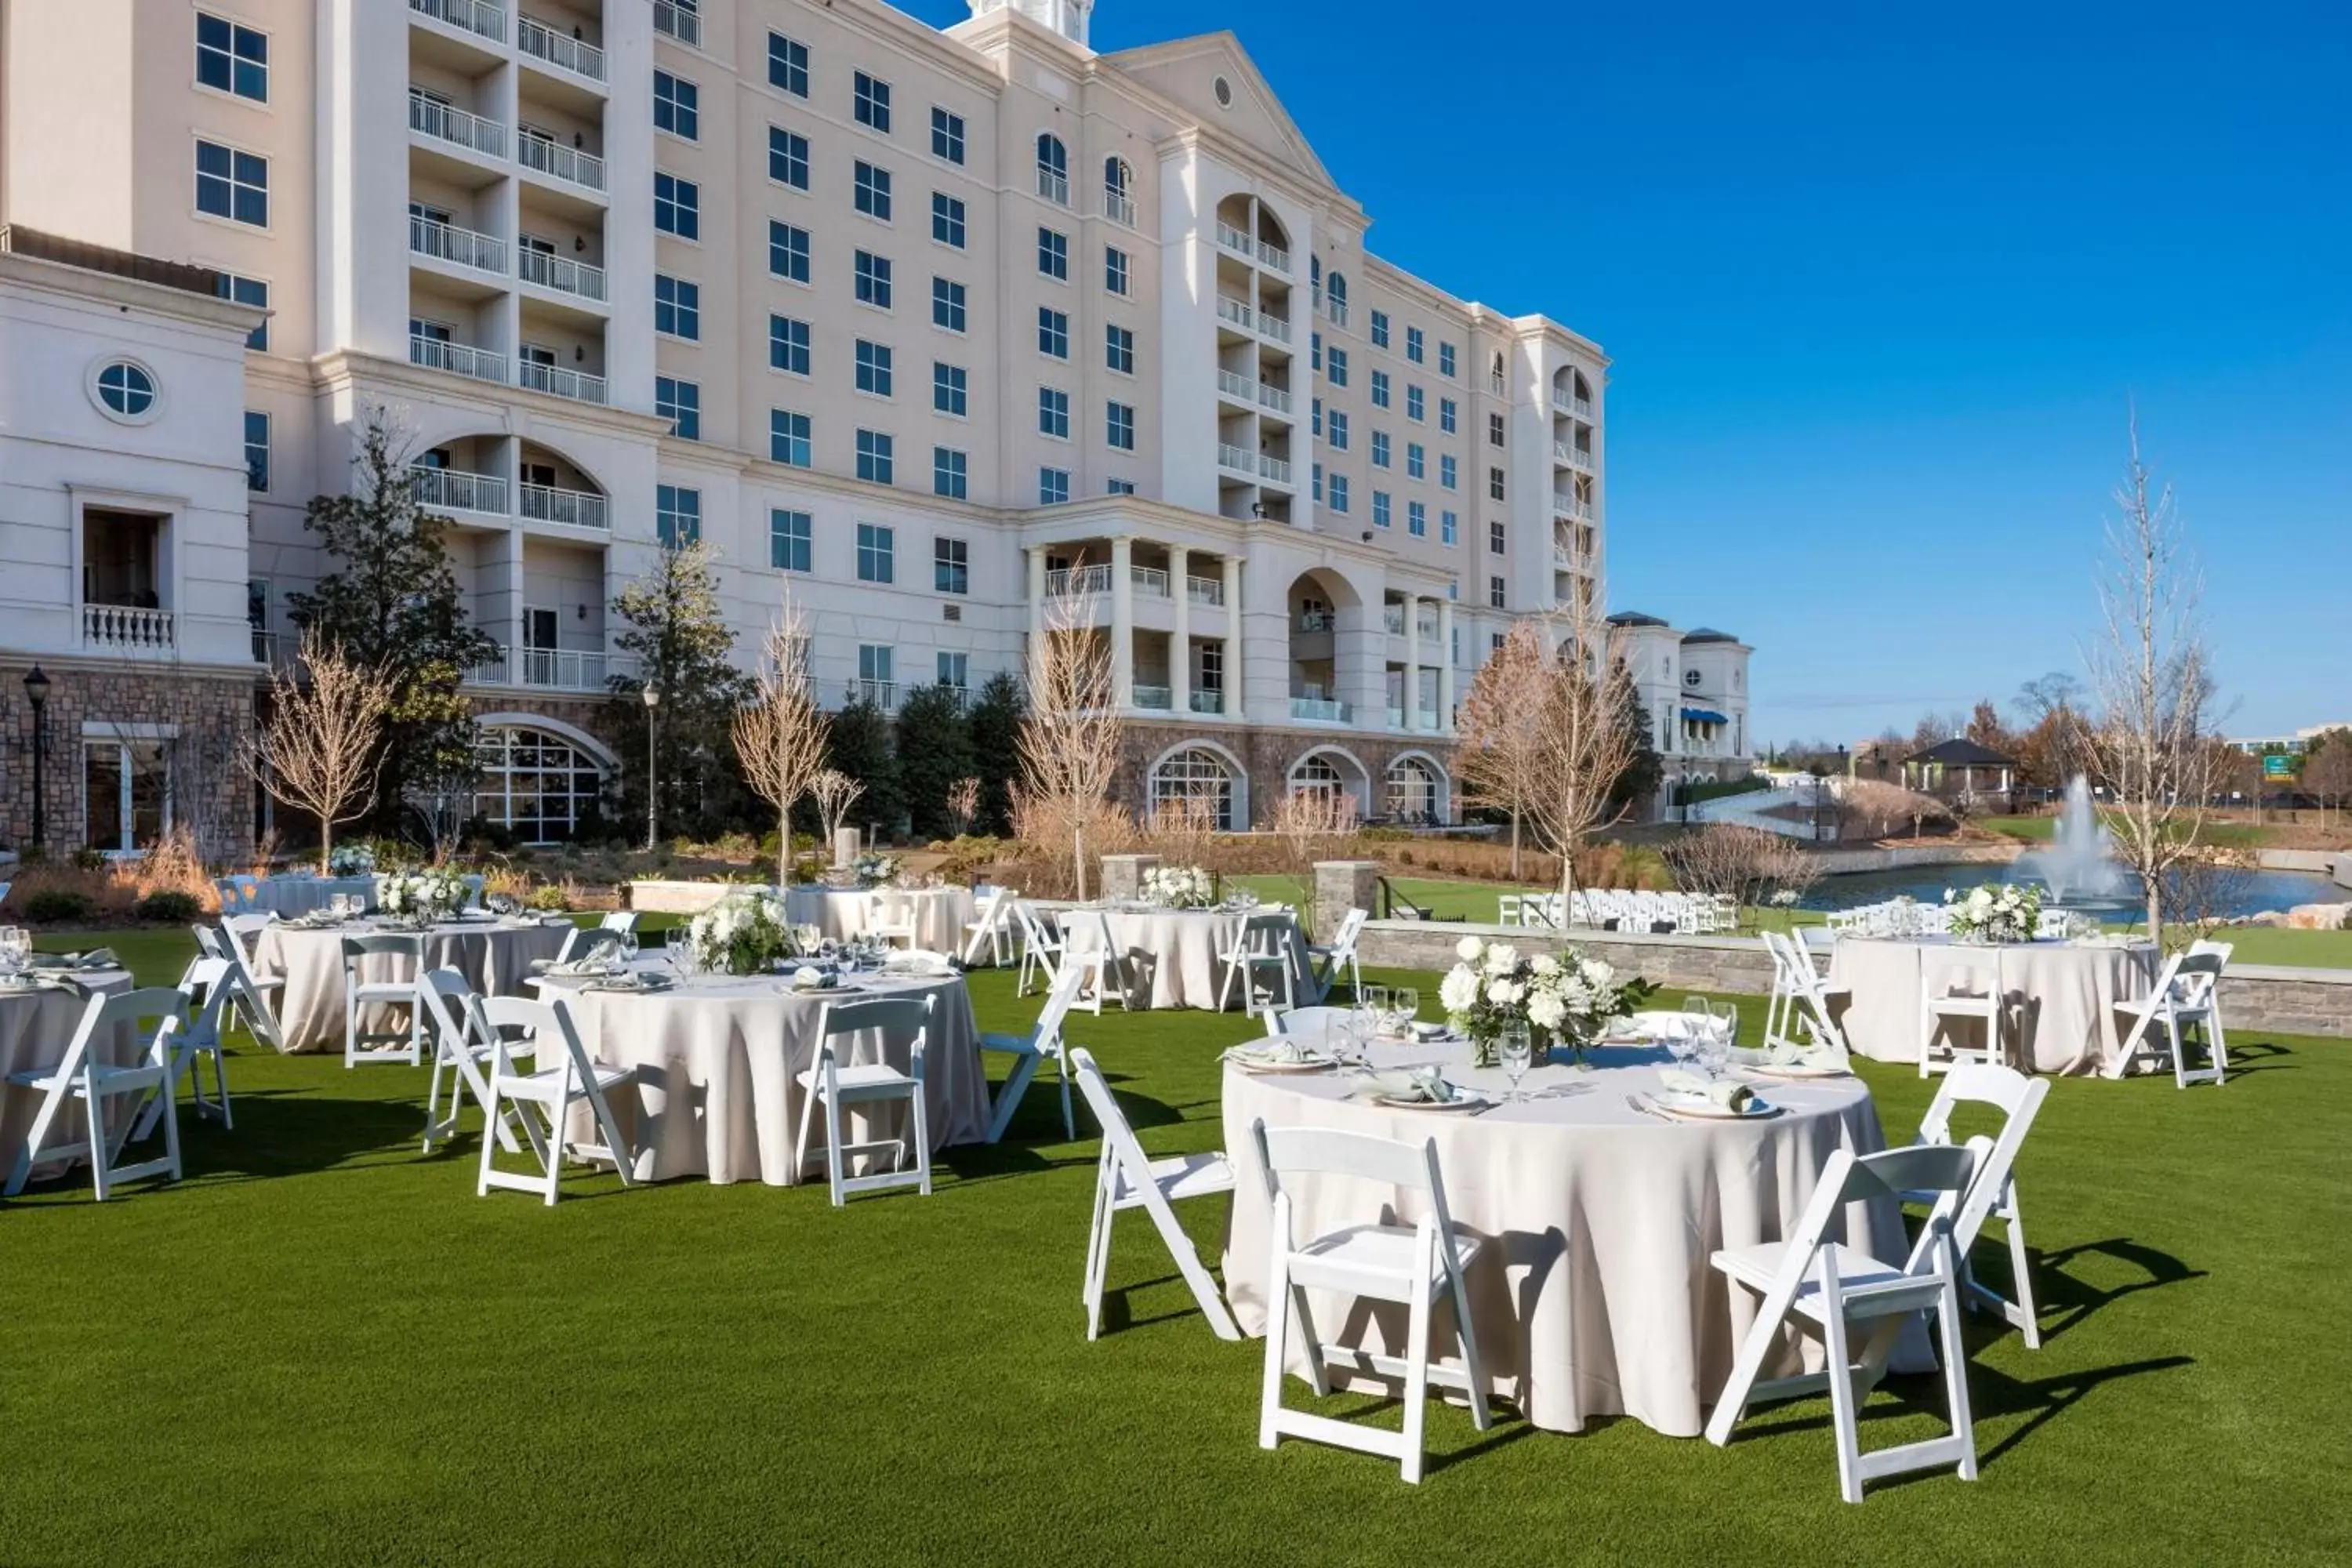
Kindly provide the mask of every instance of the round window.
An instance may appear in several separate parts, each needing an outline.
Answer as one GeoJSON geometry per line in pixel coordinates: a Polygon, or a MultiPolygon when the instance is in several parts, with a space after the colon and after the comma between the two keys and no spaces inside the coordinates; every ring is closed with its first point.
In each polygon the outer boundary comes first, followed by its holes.
{"type": "Polygon", "coordinates": [[[143,366],[126,359],[105,363],[94,379],[99,401],[108,413],[126,420],[143,420],[153,412],[157,399],[157,388],[153,374],[143,366]]]}
{"type": "Polygon", "coordinates": [[[1213,91],[1219,107],[1230,108],[1233,102],[1233,90],[1229,80],[1221,75],[1214,78],[1213,81],[1213,91]]]}
{"type": "Polygon", "coordinates": [[[1695,668],[1685,670],[1684,679],[1686,686],[1695,688],[1700,685],[1703,678],[1701,670],[1695,668]]]}

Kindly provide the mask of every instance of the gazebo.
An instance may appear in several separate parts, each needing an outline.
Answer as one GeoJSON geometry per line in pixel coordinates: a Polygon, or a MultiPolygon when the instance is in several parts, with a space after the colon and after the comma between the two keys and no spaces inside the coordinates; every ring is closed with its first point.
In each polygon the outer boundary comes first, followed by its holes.
{"type": "Polygon", "coordinates": [[[2017,761],[1966,737],[1956,737],[1909,755],[1901,765],[1906,787],[1942,797],[1971,797],[1993,792],[2006,797],[2012,792],[2017,761]]]}

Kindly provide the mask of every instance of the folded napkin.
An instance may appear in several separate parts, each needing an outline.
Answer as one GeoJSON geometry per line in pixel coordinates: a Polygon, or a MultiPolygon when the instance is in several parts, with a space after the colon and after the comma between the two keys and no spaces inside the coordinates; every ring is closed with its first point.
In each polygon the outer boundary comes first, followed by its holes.
{"type": "Polygon", "coordinates": [[[1762,1059],[1766,1065],[1824,1071],[1843,1069],[1845,1064],[1832,1048],[1821,1042],[1803,1043],[1783,1039],[1770,1044],[1762,1059]]]}
{"type": "Polygon", "coordinates": [[[1375,1096],[1394,1100],[1444,1104],[1467,1099],[1463,1089],[1444,1078],[1441,1068],[1431,1067],[1375,1072],[1366,1076],[1366,1082],[1375,1096]]]}
{"type": "Polygon", "coordinates": [[[58,953],[38,952],[30,955],[27,962],[32,968],[55,971],[83,971],[119,967],[119,961],[110,948],[100,947],[81,952],[58,953]]]}
{"type": "Polygon", "coordinates": [[[892,953],[884,963],[885,972],[900,973],[920,975],[942,975],[951,973],[952,966],[947,955],[931,950],[912,949],[892,953]]]}
{"type": "Polygon", "coordinates": [[[1734,1080],[1711,1080],[1679,1068],[1669,1068],[1660,1071],[1661,1085],[1667,1097],[1683,1100],[1708,1102],[1733,1111],[1742,1110],[1755,1098],[1748,1085],[1734,1080]]]}
{"type": "Polygon", "coordinates": [[[1224,1053],[1225,1058],[1239,1065],[1262,1067],[1303,1065],[1330,1060],[1327,1052],[1311,1049],[1297,1039],[1275,1039],[1260,1045],[1234,1047],[1224,1053]]]}
{"type": "Polygon", "coordinates": [[[670,977],[655,972],[635,971],[614,974],[598,974],[587,981],[583,989],[593,991],[615,992],[650,992],[668,989],[674,984],[670,977]]]}
{"type": "Polygon", "coordinates": [[[840,979],[836,973],[807,966],[802,966],[793,972],[789,982],[791,989],[797,991],[814,991],[832,989],[839,986],[840,979]]]}

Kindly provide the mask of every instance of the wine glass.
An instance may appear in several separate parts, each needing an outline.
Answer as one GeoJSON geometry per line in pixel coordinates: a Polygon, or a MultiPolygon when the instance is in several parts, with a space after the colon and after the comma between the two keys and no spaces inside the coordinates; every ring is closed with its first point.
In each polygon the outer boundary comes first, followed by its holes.
{"type": "Polygon", "coordinates": [[[639,939],[634,929],[625,929],[621,931],[618,945],[625,966],[634,967],[639,955],[640,948],[639,939]]]}
{"type": "Polygon", "coordinates": [[[1714,1016],[1711,1003],[1704,996],[1687,994],[1682,1000],[1681,1009],[1687,1026],[1689,1020],[1699,1020],[1697,1026],[1703,1028],[1709,1026],[1714,1016]]]}
{"type": "Polygon", "coordinates": [[[1363,988],[1362,1004],[1371,1014],[1375,1029],[1386,1029],[1391,1010],[1391,991],[1386,985],[1370,985],[1363,988]]]}
{"type": "Polygon", "coordinates": [[[1735,1003],[1724,1002],[1717,1011],[1715,1016],[1727,1049],[1737,1042],[1738,1010],[1735,1003]]]}
{"type": "Polygon", "coordinates": [[[1727,1037],[1711,1027],[1696,1044],[1699,1059],[1710,1079],[1722,1078],[1729,1059],[1729,1043],[1727,1037]]]}
{"type": "Polygon", "coordinates": [[[1511,1083],[1510,1100],[1515,1102],[1521,1099],[1520,1083],[1532,1064],[1532,1048],[1529,1030],[1525,1025],[1513,1024],[1505,1026],[1500,1037],[1499,1060],[1511,1083]]]}
{"type": "Polygon", "coordinates": [[[1411,1035],[1411,1026],[1419,1016],[1421,1001],[1417,987],[1401,986],[1391,990],[1391,1000],[1397,1030],[1400,1035],[1411,1035]]]}
{"type": "Polygon", "coordinates": [[[1664,1042],[1671,1058],[1678,1068],[1687,1069],[1700,1047],[1700,1041],[1690,1030],[1678,1028],[1668,1032],[1664,1042]]]}

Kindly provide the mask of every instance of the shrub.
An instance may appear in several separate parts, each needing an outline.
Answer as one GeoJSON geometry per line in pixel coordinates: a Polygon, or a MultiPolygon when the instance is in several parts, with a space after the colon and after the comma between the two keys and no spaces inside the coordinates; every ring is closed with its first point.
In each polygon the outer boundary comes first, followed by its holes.
{"type": "Polygon", "coordinates": [[[138,919],[165,923],[189,924],[197,921],[204,912],[201,905],[194,895],[175,890],[152,892],[140,900],[133,911],[138,919]]]}
{"type": "Polygon", "coordinates": [[[556,884],[543,883],[531,890],[527,899],[528,907],[535,910],[561,912],[572,906],[564,887],[556,884]]]}
{"type": "Polygon", "coordinates": [[[103,853],[94,848],[85,847],[75,850],[72,857],[72,864],[76,869],[87,871],[100,870],[106,867],[107,859],[103,853]]]}
{"type": "Polygon", "coordinates": [[[26,900],[24,911],[26,919],[37,924],[68,924],[85,922],[91,919],[96,910],[96,904],[88,895],[68,889],[52,888],[35,892],[26,900]]]}

